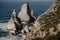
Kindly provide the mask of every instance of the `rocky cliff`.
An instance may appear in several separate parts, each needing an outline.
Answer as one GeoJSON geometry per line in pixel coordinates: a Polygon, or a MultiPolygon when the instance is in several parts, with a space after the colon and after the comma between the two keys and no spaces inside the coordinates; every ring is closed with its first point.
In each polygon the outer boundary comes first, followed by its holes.
{"type": "Polygon", "coordinates": [[[29,32],[26,36],[25,40],[60,40],[60,0],[55,0],[55,1],[49,9],[37,18],[37,20],[35,21],[33,29],[32,28],[31,32],[29,32]]]}

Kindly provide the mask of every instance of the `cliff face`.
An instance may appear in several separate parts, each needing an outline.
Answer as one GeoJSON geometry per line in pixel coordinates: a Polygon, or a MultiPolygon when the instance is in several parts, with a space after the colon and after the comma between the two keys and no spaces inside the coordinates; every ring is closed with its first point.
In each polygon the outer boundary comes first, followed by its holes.
{"type": "Polygon", "coordinates": [[[59,35],[60,31],[60,0],[56,0],[48,10],[38,17],[34,24],[34,26],[31,32],[29,32],[26,36],[25,40],[60,40],[59,36],[60,38],[60,33],[59,35]]]}

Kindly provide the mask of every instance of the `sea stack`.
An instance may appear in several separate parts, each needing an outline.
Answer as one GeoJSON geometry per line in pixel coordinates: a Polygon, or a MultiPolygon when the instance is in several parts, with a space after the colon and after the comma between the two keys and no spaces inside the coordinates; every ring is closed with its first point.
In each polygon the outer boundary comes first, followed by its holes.
{"type": "Polygon", "coordinates": [[[29,4],[30,3],[25,3],[24,5],[23,3],[21,10],[18,15],[17,17],[16,12],[14,8],[11,18],[8,23],[8,30],[11,32],[9,33],[16,34],[25,33],[29,32],[29,29],[30,31],[33,25],[33,23],[36,19],[34,15],[34,12],[30,9],[29,4]],[[23,32],[22,33],[22,31],[23,31],[23,32]]]}
{"type": "Polygon", "coordinates": [[[18,15],[18,17],[22,20],[20,21],[27,22],[31,19],[28,18],[30,18],[27,12],[28,10],[30,12],[30,8],[28,9],[28,3],[24,3],[26,4],[23,4],[21,10],[18,15]]]}
{"type": "Polygon", "coordinates": [[[10,33],[15,34],[16,27],[15,26],[14,20],[16,15],[15,9],[14,8],[11,18],[8,23],[8,28],[6,29],[8,29],[10,33]]]}
{"type": "Polygon", "coordinates": [[[30,3],[24,3],[22,6],[21,10],[18,15],[18,16],[21,20],[22,26],[23,24],[23,30],[22,28],[23,32],[22,33],[26,32],[26,33],[30,32],[28,31],[32,29],[29,28],[32,28],[33,24],[33,23],[36,19],[36,16],[35,18],[33,10],[30,9],[29,4],[30,3]]]}
{"type": "Polygon", "coordinates": [[[18,15],[18,16],[21,20],[23,22],[27,22],[27,23],[31,21],[34,22],[32,20],[34,19],[35,20],[31,15],[31,11],[29,5],[29,3],[25,3],[24,5],[23,3],[21,10],[18,15]],[[31,18],[32,18],[32,19],[31,20],[31,18]]]}
{"type": "Polygon", "coordinates": [[[14,8],[11,18],[8,23],[8,29],[10,32],[11,33],[14,35],[20,30],[22,29],[21,25],[21,21],[20,20],[17,16],[14,8]]]}

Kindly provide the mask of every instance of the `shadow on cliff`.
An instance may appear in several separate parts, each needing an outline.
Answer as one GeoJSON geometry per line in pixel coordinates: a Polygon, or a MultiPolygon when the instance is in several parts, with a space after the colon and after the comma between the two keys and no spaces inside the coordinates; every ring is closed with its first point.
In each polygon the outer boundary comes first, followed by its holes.
{"type": "Polygon", "coordinates": [[[1,29],[0,30],[0,37],[4,37],[8,36],[8,32],[1,29]]]}

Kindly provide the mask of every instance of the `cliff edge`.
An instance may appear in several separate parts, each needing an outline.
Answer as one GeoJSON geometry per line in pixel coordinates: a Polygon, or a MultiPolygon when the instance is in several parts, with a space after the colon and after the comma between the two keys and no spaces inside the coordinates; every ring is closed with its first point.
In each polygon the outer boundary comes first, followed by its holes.
{"type": "Polygon", "coordinates": [[[51,7],[45,12],[36,19],[38,20],[35,21],[33,29],[32,28],[31,32],[29,32],[26,36],[25,40],[60,40],[60,0],[55,0],[51,7]]]}

